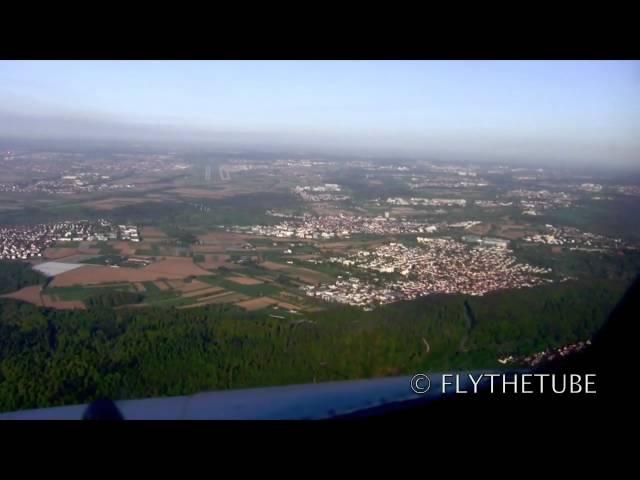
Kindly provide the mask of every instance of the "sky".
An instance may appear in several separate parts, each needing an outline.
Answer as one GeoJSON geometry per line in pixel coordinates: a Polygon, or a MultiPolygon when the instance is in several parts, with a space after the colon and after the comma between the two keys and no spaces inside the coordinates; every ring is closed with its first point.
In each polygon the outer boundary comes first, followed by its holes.
{"type": "Polygon", "coordinates": [[[501,159],[640,164],[640,62],[636,61],[0,61],[0,135],[32,138],[65,138],[172,139],[238,145],[255,143],[364,153],[455,156],[501,159]]]}

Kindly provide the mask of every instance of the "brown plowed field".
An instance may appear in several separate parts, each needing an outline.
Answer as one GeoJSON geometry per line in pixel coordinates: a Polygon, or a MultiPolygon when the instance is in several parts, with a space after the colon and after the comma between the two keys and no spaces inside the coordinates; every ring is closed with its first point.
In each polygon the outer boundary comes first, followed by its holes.
{"type": "Polygon", "coordinates": [[[240,276],[234,276],[230,277],[227,277],[227,281],[228,280],[241,285],[256,285],[264,283],[263,281],[248,277],[240,276]]]}
{"type": "Polygon", "coordinates": [[[209,287],[211,288],[207,288],[194,291],[185,293],[181,297],[186,298],[199,297],[204,295],[211,294],[221,292],[224,290],[222,287],[209,287]]]}
{"type": "Polygon", "coordinates": [[[206,298],[208,299],[201,301],[197,303],[176,307],[179,309],[188,308],[192,308],[206,305],[222,303],[229,303],[238,301],[248,298],[244,295],[239,293],[231,293],[233,294],[218,295],[206,298]]]}
{"type": "Polygon", "coordinates": [[[197,280],[193,280],[189,283],[185,282],[184,286],[179,289],[182,292],[186,293],[205,289],[211,284],[197,280]]]}
{"type": "Polygon", "coordinates": [[[41,297],[41,293],[42,287],[39,285],[34,285],[25,287],[17,291],[2,295],[0,297],[7,298],[15,299],[41,306],[43,306],[41,297]]]}
{"type": "Polygon", "coordinates": [[[61,286],[84,285],[123,282],[132,283],[149,281],[181,279],[191,275],[207,275],[211,273],[194,264],[190,257],[166,257],[168,258],[142,268],[114,267],[88,265],[60,274],[50,284],[55,287],[61,286]]]}
{"type": "Polygon", "coordinates": [[[278,302],[277,306],[288,310],[300,310],[300,307],[296,305],[291,304],[284,302],[278,302]]]}
{"type": "Polygon", "coordinates": [[[270,261],[265,261],[260,264],[260,266],[266,268],[270,270],[285,270],[289,267],[288,266],[270,261]]]}
{"type": "Polygon", "coordinates": [[[213,295],[204,296],[197,299],[200,302],[207,302],[212,300],[216,300],[220,299],[225,298],[224,302],[228,302],[227,298],[233,298],[233,301],[245,300],[249,298],[245,295],[237,292],[228,291],[224,291],[213,295]]]}
{"type": "Polygon", "coordinates": [[[125,241],[117,241],[110,243],[110,244],[123,255],[128,256],[134,255],[136,247],[134,247],[132,243],[125,241]]]}
{"type": "Polygon", "coordinates": [[[197,264],[202,267],[208,269],[216,269],[221,266],[226,265],[230,261],[230,256],[225,254],[206,254],[204,262],[197,264]]]}
{"type": "Polygon", "coordinates": [[[165,259],[154,263],[142,269],[151,272],[162,273],[173,276],[168,278],[183,278],[192,275],[211,275],[208,271],[201,268],[193,262],[192,257],[165,257],[165,259]]]}
{"type": "Polygon", "coordinates": [[[278,300],[273,299],[269,297],[259,297],[248,300],[234,304],[245,309],[251,311],[262,309],[271,305],[279,304],[278,300]]]}
{"type": "Polygon", "coordinates": [[[296,267],[277,263],[269,261],[264,261],[259,265],[270,270],[282,271],[294,279],[299,278],[303,281],[310,283],[314,283],[326,281],[331,281],[331,277],[323,273],[302,267],[296,267]]]}
{"type": "Polygon", "coordinates": [[[142,228],[142,237],[146,239],[149,238],[167,238],[167,234],[160,229],[156,227],[148,226],[146,226],[142,228]]]}
{"type": "Polygon", "coordinates": [[[8,294],[2,295],[0,297],[9,298],[26,302],[39,306],[58,309],[87,309],[82,301],[62,301],[45,294],[42,294],[42,286],[38,285],[33,286],[29,286],[8,294]]]}
{"type": "Polygon", "coordinates": [[[99,248],[91,248],[87,247],[83,248],[61,247],[48,247],[43,253],[43,257],[47,259],[58,259],[80,254],[90,255],[94,255],[99,254],[99,248]]]}
{"type": "Polygon", "coordinates": [[[148,202],[158,202],[161,200],[155,199],[145,198],[123,197],[115,197],[111,198],[93,201],[85,203],[85,205],[92,208],[96,210],[107,211],[115,209],[120,207],[148,202]]]}

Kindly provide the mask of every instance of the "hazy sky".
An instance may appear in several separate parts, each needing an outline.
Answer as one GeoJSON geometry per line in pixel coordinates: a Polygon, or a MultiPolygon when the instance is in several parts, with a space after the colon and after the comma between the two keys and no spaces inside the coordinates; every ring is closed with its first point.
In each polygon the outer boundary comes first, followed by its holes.
{"type": "Polygon", "coordinates": [[[377,151],[409,153],[473,155],[490,158],[581,160],[632,164],[640,162],[640,62],[604,61],[455,61],[193,61],[1,61],[0,66],[0,135],[73,137],[176,138],[236,142],[251,141],[353,150],[369,154],[377,151]]]}

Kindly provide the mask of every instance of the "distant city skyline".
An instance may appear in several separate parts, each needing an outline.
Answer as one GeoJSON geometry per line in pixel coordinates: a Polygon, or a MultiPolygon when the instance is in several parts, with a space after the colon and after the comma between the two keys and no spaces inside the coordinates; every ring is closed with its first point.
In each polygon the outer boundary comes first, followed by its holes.
{"type": "Polygon", "coordinates": [[[427,155],[521,161],[563,161],[579,163],[634,165],[640,162],[640,62],[634,61],[0,61],[0,136],[38,138],[157,140],[212,143],[227,146],[259,145],[283,148],[309,148],[332,152],[372,154],[427,155]]]}

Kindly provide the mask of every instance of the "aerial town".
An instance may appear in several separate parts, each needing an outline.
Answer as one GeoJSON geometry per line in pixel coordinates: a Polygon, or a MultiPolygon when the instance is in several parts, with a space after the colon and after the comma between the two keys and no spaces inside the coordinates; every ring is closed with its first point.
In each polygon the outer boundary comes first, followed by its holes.
{"type": "Polygon", "coordinates": [[[139,175],[158,175],[184,171],[189,167],[175,158],[173,154],[139,154],[121,155],[116,153],[107,155],[103,158],[96,158],[83,154],[66,154],[55,152],[10,151],[0,158],[0,168],[20,176],[20,180],[12,181],[4,181],[0,183],[0,193],[66,195],[86,193],[130,191],[136,189],[136,181],[131,179],[139,175]]]}
{"type": "Polygon", "coordinates": [[[325,184],[322,186],[313,186],[315,187],[307,186],[297,186],[292,190],[301,197],[305,201],[311,202],[332,201],[342,201],[347,200],[351,197],[339,194],[336,192],[342,192],[340,186],[336,184],[325,184]]]}
{"type": "Polygon", "coordinates": [[[113,225],[105,220],[99,220],[95,222],[86,221],[64,222],[26,226],[0,227],[0,260],[25,260],[42,256],[42,252],[48,247],[60,242],[102,241],[119,240],[139,242],[140,238],[138,227],[134,225],[113,225]]]}
{"type": "Polygon", "coordinates": [[[467,203],[465,199],[453,199],[431,198],[412,197],[408,199],[400,197],[394,198],[387,198],[386,203],[393,205],[405,206],[409,205],[416,206],[444,206],[451,207],[455,206],[460,207],[464,207],[467,203]]]}
{"type": "Polygon", "coordinates": [[[66,175],[54,180],[40,180],[32,182],[12,183],[4,183],[0,184],[0,192],[15,193],[38,193],[67,195],[79,193],[110,192],[129,190],[135,188],[135,184],[113,184],[105,183],[110,180],[110,176],[88,173],[74,175],[66,175]]]}
{"type": "Polygon", "coordinates": [[[538,190],[538,191],[522,189],[507,192],[506,197],[519,198],[519,204],[522,209],[523,215],[536,216],[540,215],[541,211],[559,208],[567,208],[571,206],[575,200],[575,196],[562,192],[550,192],[546,190],[538,190]]]}
{"type": "Polygon", "coordinates": [[[581,232],[579,229],[571,227],[556,227],[549,224],[545,224],[546,232],[542,234],[538,234],[530,236],[526,236],[522,239],[526,242],[539,243],[549,245],[564,246],[568,247],[572,250],[595,251],[608,251],[617,249],[623,247],[633,249],[633,245],[627,245],[619,238],[611,238],[601,235],[585,232],[581,232]]]}
{"type": "Polygon", "coordinates": [[[358,234],[384,235],[389,234],[416,233],[423,233],[434,232],[438,227],[423,222],[397,219],[388,217],[375,217],[340,215],[336,216],[329,215],[321,216],[305,215],[301,217],[293,217],[276,225],[235,226],[229,227],[229,231],[282,238],[326,239],[335,238],[349,238],[353,235],[358,234]]]}
{"type": "Polygon", "coordinates": [[[379,277],[374,277],[374,283],[362,281],[354,276],[328,285],[302,287],[306,294],[326,300],[363,307],[403,300],[408,300],[433,293],[460,293],[478,296],[500,289],[530,287],[553,281],[545,276],[552,270],[519,263],[504,245],[494,245],[488,240],[487,245],[471,247],[451,239],[418,237],[419,247],[408,247],[400,243],[391,243],[379,247],[372,251],[361,250],[348,256],[331,257],[326,261],[362,270],[389,274],[398,273],[402,278],[385,282],[379,277]]]}
{"type": "Polygon", "coordinates": [[[591,340],[587,340],[574,343],[553,349],[541,351],[528,356],[520,357],[515,357],[511,355],[498,359],[498,362],[503,365],[510,364],[520,365],[532,367],[546,362],[550,362],[557,359],[566,357],[572,354],[582,351],[591,344],[591,340]]]}

